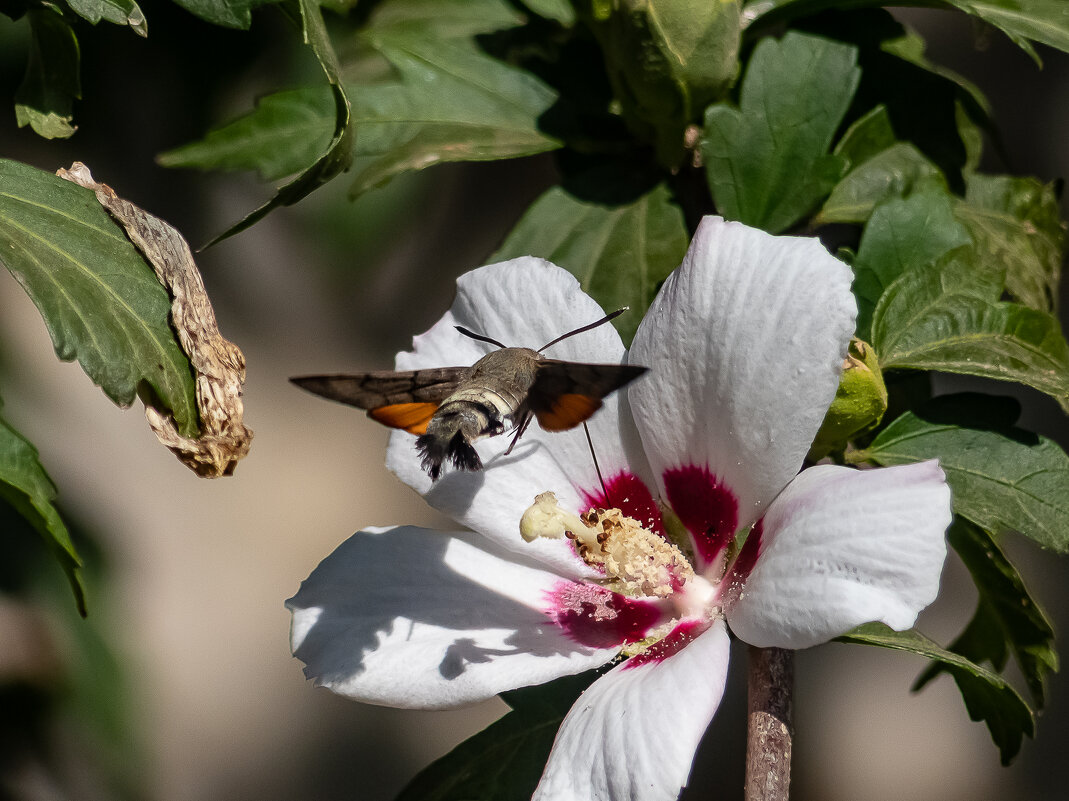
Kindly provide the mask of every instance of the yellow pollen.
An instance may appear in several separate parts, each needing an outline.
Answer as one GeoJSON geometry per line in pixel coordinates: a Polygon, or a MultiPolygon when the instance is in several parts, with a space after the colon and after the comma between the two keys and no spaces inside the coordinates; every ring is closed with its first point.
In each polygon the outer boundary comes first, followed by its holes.
{"type": "Polygon", "coordinates": [[[588,564],[603,568],[609,587],[627,596],[668,597],[680,591],[694,576],[693,568],[680,550],[660,536],[643,528],[639,522],[616,509],[591,509],[579,517],[560,508],[553,493],[547,492],[539,495],[520,520],[520,534],[529,542],[540,536],[556,538],[565,536],[576,541],[578,553],[588,564]]]}

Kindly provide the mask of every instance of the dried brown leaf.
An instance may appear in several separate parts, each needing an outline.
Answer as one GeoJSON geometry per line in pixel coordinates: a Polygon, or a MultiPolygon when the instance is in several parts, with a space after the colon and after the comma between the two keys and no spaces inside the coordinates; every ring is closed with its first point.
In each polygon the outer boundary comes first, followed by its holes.
{"type": "Polygon", "coordinates": [[[100,204],[124,230],[131,241],[153,268],[158,278],[172,296],[171,323],[195,373],[196,397],[201,429],[197,438],[182,437],[170,416],[146,403],[146,417],[157,438],[197,474],[204,477],[231,475],[238,461],[248,453],[253,432],[243,424],[242,392],[245,378],[245,359],[239,348],[220,335],[212,307],[187,242],[175,228],[120,197],[107,185],[95,182],[85,164],[76,161],[69,170],[57,170],[59,176],[94,191],[100,204]]]}

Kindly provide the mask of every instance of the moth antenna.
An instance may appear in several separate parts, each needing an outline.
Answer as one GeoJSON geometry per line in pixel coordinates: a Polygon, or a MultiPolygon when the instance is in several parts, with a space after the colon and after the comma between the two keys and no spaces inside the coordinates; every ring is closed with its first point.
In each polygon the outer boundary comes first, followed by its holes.
{"type": "Polygon", "coordinates": [[[478,334],[458,325],[453,327],[460,333],[474,340],[485,342],[496,346],[500,348],[505,349],[507,346],[496,340],[486,336],[478,334]]]}
{"type": "Polygon", "coordinates": [[[606,506],[612,507],[612,503],[600,469],[600,468],[592,442],[592,440],[587,423],[584,420],[583,425],[589,447],[593,460],[596,472],[604,494],[606,506]]]}
{"type": "Polygon", "coordinates": [[[538,349],[538,352],[541,352],[565,339],[577,334],[590,330],[610,321],[630,308],[625,306],[609,314],[595,322],[581,327],[562,335],[538,349]]]}

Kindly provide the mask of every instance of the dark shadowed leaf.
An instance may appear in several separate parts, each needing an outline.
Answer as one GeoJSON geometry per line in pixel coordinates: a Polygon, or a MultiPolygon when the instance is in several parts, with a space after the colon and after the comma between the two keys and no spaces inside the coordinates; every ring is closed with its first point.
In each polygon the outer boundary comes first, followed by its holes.
{"type": "MultiPolygon", "coordinates": [[[[1054,631],[1044,613],[1031,598],[1019,574],[989,534],[958,518],[948,533],[949,541],[969,570],[977,587],[980,597],[976,612],[964,631],[948,648],[977,664],[988,662],[1001,673],[1011,650],[1028,686],[1037,709],[1042,709],[1045,700],[1043,682],[1049,672],[1058,670],[1058,657],[1054,647],[1054,631]]],[[[943,664],[933,663],[917,678],[916,690],[946,669],[943,664]]]]}
{"type": "Polygon", "coordinates": [[[599,675],[596,670],[574,676],[569,676],[544,685],[514,691],[501,695],[513,709],[499,720],[461,744],[417,775],[400,794],[395,801],[467,801],[471,799],[492,799],[496,801],[529,801],[539,781],[559,726],[574,700],[599,675]]]}
{"type": "Polygon", "coordinates": [[[894,145],[897,141],[886,106],[879,105],[853,122],[840,139],[833,152],[845,158],[850,167],[854,168],[894,145]]]}
{"type": "Polygon", "coordinates": [[[855,48],[822,38],[790,32],[782,40],[764,39],[756,46],[743,79],[739,109],[722,103],[708,107],[702,153],[713,198],[721,215],[778,234],[810,213],[831,190],[845,172],[845,158],[828,153],[832,138],[849,106],[860,77],[855,48]]]}
{"type": "Polygon", "coordinates": [[[203,139],[161,154],[156,159],[164,167],[194,167],[202,169],[257,170],[264,180],[276,180],[304,169],[326,151],[333,137],[337,115],[334,99],[328,86],[319,86],[281,92],[261,98],[253,111],[208,133],[203,139]]]}
{"type": "Polygon", "coordinates": [[[991,532],[1016,531],[1059,553],[1069,552],[1069,458],[1056,442],[1015,427],[1016,403],[1010,400],[971,393],[939,397],[917,410],[901,415],[882,431],[868,447],[852,456],[855,461],[871,460],[884,465],[908,464],[938,457],[951,487],[955,512],[991,532]]]}
{"type": "Polygon", "coordinates": [[[249,28],[251,21],[251,9],[255,7],[273,2],[273,0],[175,0],[176,4],[204,20],[220,26],[245,30],[249,28]]]}
{"type": "Polygon", "coordinates": [[[354,118],[357,131],[353,152],[359,156],[373,156],[373,161],[356,176],[351,192],[354,196],[386,182],[398,174],[446,162],[494,160],[531,155],[560,147],[557,141],[539,130],[538,119],[556,100],[556,93],[531,74],[480,52],[470,39],[441,40],[433,27],[396,25],[369,33],[371,44],[389,61],[400,77],[400,82],[356,88],[353,92],[354,118]]]}
{"type": "Polygon", "coordinates": [[[133,246],[98,203],[92,191],[50,174],[10,161],[0,160],[0,257],[41,311],[58,356],[65,360],[77,359],[87,374],[114,402],[127,407],[139,393],[147,393],[146,401],[171,412],[182,433],[190,437],[199,431],[190,364],[176,341],[168,320],[172,306],[167,292],[133,246]]]}
{"type": "Polygon", "coordinates": [[[31,32],[26,74],[15,95],[15,115],[19,128],[29,124],[37,134],[46,138],[66,138],[74,133],[72,106],[74,99],[81,97],[79,70],[80,61],[79,46],[73,29],[57,10],[50,7],[30,9],[27,15],[31,32]]]}
{"type": "Polygon", "coordinates": [[[985,722],[999,751],[1002,763],[1007,765],[1019,751],[1023,736],[1034,737],[1034,717],[1027,704],[1002,676],[938,645],[915,630],[896,632],[882,623],[870,623],[859,627],[836,639],[841,642],[870,645],[909,652],[942,663],[957,683],[971,720],[985,722]]]}
{"type": "Polygon", "coordinates": [[[52,503],[56,495],[55,486],[40,463],[38,453],[32,444],[0,418],[0,497],[5,500],[40,533],[66,575],[74,593],[77,606],[82,617],[86,615],[86,600],[80,570],[82,564],[63,522],[52,503]]]}
{"type": "Polygon", "coordinates": [[[293,180],[280,188],[272,198],[210,241],[205,247],[213,245],[250,227],[276,208],[293,205],[350,167],[353,158],[352,147],[353,133],[350,102],[341,83],[340,66],[327,32],[320,8],[313,0],[298,0],[304,43],[310,46],[326,75],[330,87],[335,113],[333,134],[327,151],[293,180]]]}
{"type": "Polygon", "coordinates": [[[606,205],[579,200],[560,187],[553,187],[535,201],[491,260],[496,261],[523,255],[533,255],[545,258],[567,269],[579,279],[582,287],[608,311],[627,306],[631,310],[615,320],[624,342],[629,344],[641,319],[663,281],[680,263],[687,247],[688,237],[681,210],[671,202],[669,190],[662,184],[632,202],[619,205],[606,205]]]}
{"type": "MultiPolygon", "coordinates": [[[[908,5],[938,8],[954,8],[977,17],[999,29],[1029,54],[1036,57],[1028,41],[1035,41],[1069,52],[1069,6],[1062,0],[914,0],[908,5]]],[[[886,5],[880,0],[757,0],[746,5],[747,16],[755,21],[763,18],[764,22],[782,21],[833,8],[854,8],[886,5]]]]}

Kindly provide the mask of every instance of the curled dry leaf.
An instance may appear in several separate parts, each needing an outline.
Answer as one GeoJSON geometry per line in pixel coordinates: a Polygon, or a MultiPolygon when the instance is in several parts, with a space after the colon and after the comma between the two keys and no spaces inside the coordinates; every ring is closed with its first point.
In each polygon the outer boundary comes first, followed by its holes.
{"type": "Polygon", "coordinates": [[[95,182],[85,164],[76,161],[69,170],[57,170],[59,176],[94,191],[100,204],[124,230],[130,240],[152,266],[158,278],[172,296],[171,321],[181,347],[188,357],[195,373],[196,397],[201,429],[197,438],[184,437],[178,432],[170,415],[158,410],[146,398],[146,416],[157,437],[197,474],[206,477],[229,475],[248,451],[253,433],[243,422],[242,390],[245,378],[245,360],[240,348],[220,335],[212,308],[188,244],[175,228],[116,195],[108,185],[95,182]]]}

